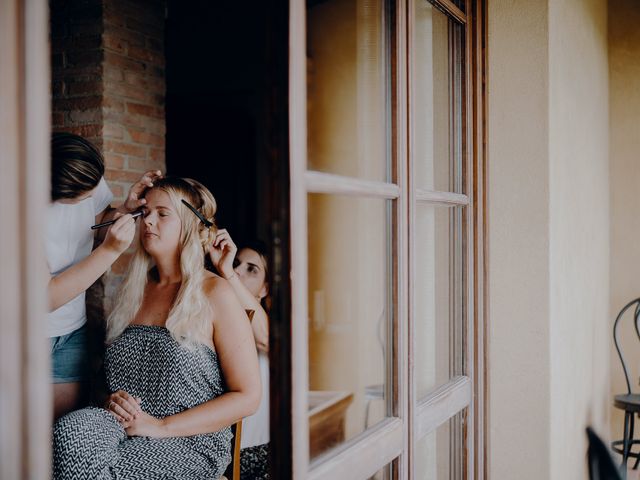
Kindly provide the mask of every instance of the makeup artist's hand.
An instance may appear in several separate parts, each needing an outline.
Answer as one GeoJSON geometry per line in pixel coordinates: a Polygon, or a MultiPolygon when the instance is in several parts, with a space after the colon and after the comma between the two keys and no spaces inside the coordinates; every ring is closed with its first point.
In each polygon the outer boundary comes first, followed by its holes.
{"type": "Polygon", "coordinates": [[[213,265],[222,276],[227,279],[233,276],[234,271],[233,264],[237,251],[237,247],[226,229],[219,229],[213,243],[209,249],[209,254],[213,265]]]}
{"type": "Polygon", "coordinates": [[[100,248],[106,248],[119,255],[127,249],[131,243],[134,237],[136,229],[135,224],[135,219],[129,214],[124,215],[116,214],[117,218],[116,222],[110,227],[100,248]]]}
{"type": "Polygon", "coordinates": [[[162,172],[159,170],[149,170],[136,183],[132,185],[128,193],[128,195],[123,205],[125,210],[129,212],[132,212],[138,209],[146,203],[146,199],[141,198],[145,190],[153,186],[153,182],[162,177],[162,172]]]}

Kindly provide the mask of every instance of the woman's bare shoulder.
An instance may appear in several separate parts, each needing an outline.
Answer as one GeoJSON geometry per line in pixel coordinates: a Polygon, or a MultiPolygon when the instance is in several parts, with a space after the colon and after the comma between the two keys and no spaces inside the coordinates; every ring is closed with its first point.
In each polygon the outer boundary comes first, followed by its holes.
{"type": "Polygon", "coordinates": [[[219,296],[228,294],[233,292],[232,288],[228,281],[220,276],[206,270],[203,285],[205,293],[209,298],[214,299],[219,296]]]}

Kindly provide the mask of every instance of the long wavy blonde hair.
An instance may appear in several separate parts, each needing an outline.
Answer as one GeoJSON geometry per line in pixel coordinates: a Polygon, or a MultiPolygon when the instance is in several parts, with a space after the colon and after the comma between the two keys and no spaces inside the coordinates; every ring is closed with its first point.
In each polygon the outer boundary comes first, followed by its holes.
{"type": "MultiPolygon", "coordinates": [[[[181,221],[180,251],[180,266],[182,281],[166,322],[166,326],[175,340],[184,345],[193,345],[204,342],[211,333],[211,307],[203,292],[203,283],[205,276],[204,260],[205,254],[215,238],[216,229],[215,224],[207,228],[193,212],[180,201],[183,199],[192,205],[208,220],[213,223],[216,210],[216,202],[209,190],[197,181],[188,178],[166,177],[156,181],[153,188],[167,193],[181,221]]],[[[139,241],[137,249],[130,264],[124,280],[120,286],[114,308],[107,320],[107,343],[110,343],[121,334],[134,318],[142,303],[145,288],[154,267],[152,259],[139,241]]]]}

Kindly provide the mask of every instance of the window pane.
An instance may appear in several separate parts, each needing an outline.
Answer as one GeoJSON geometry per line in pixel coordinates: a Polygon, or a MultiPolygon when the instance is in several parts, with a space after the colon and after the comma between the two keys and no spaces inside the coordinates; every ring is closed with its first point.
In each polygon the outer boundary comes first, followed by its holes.
{"type": "Polygon", "coordinates": [[[309,194],[308,199],[309,304],[309,400],[310,454],[312,458],[357,435],[377,423],[388,415],[391,381],[389,371],[390,354],[389,343],[390,314],[389,301],[391,276],[389,247],[390,201],[318,194],[309,194]]]}
{"type": "Polygon", "coordinates": [[[425,0],[417,0],[413,5],[412,52],[410,68],[411,72],[412,138],[415,186],[432,190],[462,192],[462,68],[463,50],[462,27],[449,20],[447,16],[425,0]]]}
{"type": "Polygon", "coordinates": [[[415,455],[415,478],[422,480],[443,480],[448,479],[455,480],[463,478],[463,422],[465,417],[463,411],[454,416],[435,430],[416,442],[415,455]]]}
{"type": "Polygon", "coordinates": [[[387,465],[380,470],[374,474],[375,475],[369,479],[371,480],[390,480],[393,478],[392,475],[392,467],[393,463],[387,465]]]}
{"type": "Polygon", "coordinates": [[[419,204],[416,208],[414,265],[415,359],[416,394],[419,399],[425,396],[431,388],[444,384],[453,377],[463,373],[464,335],[462,320],[462,276],[461,207],[450,208],[419,204]]]}
{"type": "Polygon", "coordinates": [[[307,16],[308,98],[308,169],[379,181],[389,181],[388,100],[389,86],[388,60],[384,19],[384,2],[380,0],[330,0],[308,2],[307,16]]]}

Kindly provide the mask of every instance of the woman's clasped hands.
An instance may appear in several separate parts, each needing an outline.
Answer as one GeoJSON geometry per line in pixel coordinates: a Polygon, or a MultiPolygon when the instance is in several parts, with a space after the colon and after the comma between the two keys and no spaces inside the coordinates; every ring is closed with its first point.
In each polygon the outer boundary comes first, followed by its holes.
{"type": "Polygon", "coordinates": [[[128,436],[141,436],[159,438],[166,436],[164,432],[164,421],[154,417],[143,411],[140,405],[141,399],[133,396],[122,390],[119,390],[109,396],[105,404],[105,409],[109,411],[118,421],[123,426],[128,436]]]}

